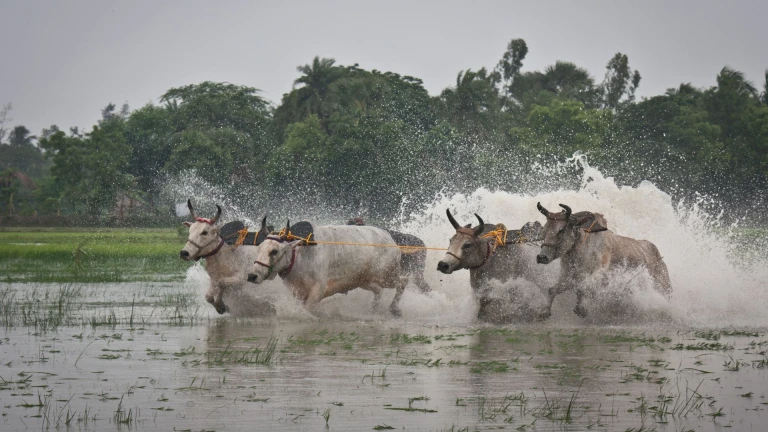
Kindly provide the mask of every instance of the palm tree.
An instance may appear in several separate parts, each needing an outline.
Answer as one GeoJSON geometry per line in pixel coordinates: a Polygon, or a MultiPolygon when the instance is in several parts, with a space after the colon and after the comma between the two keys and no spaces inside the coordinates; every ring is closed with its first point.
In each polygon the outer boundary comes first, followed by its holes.
{"type": "Polygon", "coordinates": [[[758,97],[758,92],[754,84],[747,80],[742,72],[734,70],[726,66],[724,66],[717,77],[717,82],[719,90],[723,90],[733,92],[739,95],[743,96],[758,97]]]}
{"type": "Polygon", "coordinates": [[[468,70],[459,72],[455,88],[449,88],[443,91],[440,97],[443,106],[452,122],[475,135],[483,136],[492,129],[501,112],[501,99],[497,89],[492,82],[492,78],[484,67],[476,71],[468,70]]]}
{"type": "Polygon", "coordinates": [[[592,102],[596,93],[594,80],[586,69],[579,67],[572,63],[561,61],[557,61],[555,65],[547,66],[542,77],[543,81],[543,88],[552,92],[559,96],[563,96],[570,99],[575,99],[585,103],[592,102]]]}
{"type": "Polygon", "coordinates": [[[316,56],[312,63],[297,67],[297,71],[304,74],[294,81],[294,86],[300,85],[297,91],[298,97],[297,104],[302,116],[306,117],[312,114],[316,115],[322,120],[326,119],[330,116],[331,104],[331,85],[341,77],[343,71],[341,67],[335,66],[335,60],[330,58],[320,58],[316,56]]]}
{"type": "Polygon", "coordinates": [[[29,130],[24,126],[17,126],[10,132],[9,139],[9,144],[13,147],[36,147],[33,142],[37,137],[31,134],[29,130]]]}

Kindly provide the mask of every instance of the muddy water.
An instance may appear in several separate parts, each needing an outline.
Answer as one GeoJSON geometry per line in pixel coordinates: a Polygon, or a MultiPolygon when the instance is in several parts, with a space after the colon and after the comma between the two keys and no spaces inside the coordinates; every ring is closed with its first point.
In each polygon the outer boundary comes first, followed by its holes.
{"type": "MultiPolygon", "coordinates": [[[[765,328],[706,328],[644,325],[640,327],[588,325],[569,315],[567,296],[557,306],[556,315],[568,317],[539,325],[498,326],[443,324],[435,317],[395,319],[372,308],[368,292],[355,292],[326,300],[318,318],[282,315],[289,306],[278,306],[278,315],[259,319],[217,318],[201,303],[197,285],[188,283],[181,286],[159,285],[85,287],[78,307],[69,312],[83,321],[43,332],[21,326],[5,329],[0,340],[0,423],[3,431],[34,429],[89,430],[375,430],[525,430],[723,430],[764,430],[768,360],[765,328]],[[172,313],[161,308],[139,307],[127,292],[140,290],[161,299],[176,291],[175,305],[169,301],[167,309],[196,317],[174,322],[172,313]],[[269,361],[263,361],[271,340],[276,346],[269,361]],[[189,294],[190,304],[178,299],[189,294]]],[[[422,295],[409,288],[410,304],[440,299],[439,294],[422,295]]]]}
{"type": "MultiPolygon", "coordinates": [[[[386,311],[391,291],[376,308],[371,293],[359,290],[325,299],[312,316],[276,281],[250,290],[224,294],[230,313],[221,318],[202,300],[209,281],[200,262],[191,267],[183,284],[108,284],[92,285],[0,284],[0,408],[0,430],[339,430],[478,430],[767,431],[768,269],[764,243],[754,241],[747,250],[731,240],[730,231],[695,203],[673,203],[670,197],[647,182],[634,187],[621,187],[583,162],[582,188],[519,195],[481,189],[469,195],[439,196],[420,213],[404,216],[398,230],[419,235],[428,246],[445,246],[453,232],[444,214],[450,207],[461,223],[469,223],[477,211],[489,222],[515,228],[542,217],[536,210],[537,201],[554,211],[559,203],[606,214],[610,228],[619,234],[651,240],[658,246],[670,271],[674,292],[670,302],[650,290],[647,272],[615,270],[608,293],[590,293],[587,320],[575,317],[573,295],[557,297],[551,320],[537,324],[478,325],[474,319],[477,308],[465,270],[444,276],[433,270],[443,254],[429,251],[425,276],[434,291],[425,295],[410,285],[402,299],[403,318],[395,319],[386,311]]],[[[542,288],[517,280],[493,286],[491,294],[515,298],[503,310],[542,305],[542,288]]]]}

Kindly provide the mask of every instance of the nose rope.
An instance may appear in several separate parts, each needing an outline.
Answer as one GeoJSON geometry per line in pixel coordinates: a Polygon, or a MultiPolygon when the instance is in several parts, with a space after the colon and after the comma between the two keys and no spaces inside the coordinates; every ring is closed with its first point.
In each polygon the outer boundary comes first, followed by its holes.
{"type": "MultiPolygon", "coordinates": [[[[209,257],[215,255],[222,248],[225,240],[219,237],[220,241],[219,245],[211,252],[207,254],[195,258],[195,261],[199,261],[200,259],[209,257]]],[[[197,254],[199,254],[207,247],[217,240],[214,238],[208,242],[201,246],[192,240],[188,238],[187,242],[191,244],[197,248],[197,254]]]]}
{"type": "MultiPolygon", "coordinates": [[[[289,266],[285,269],[278,272],[278,275],[282,278],[286,277],[292,270],[294,266],[296,257],[296,246],[291,249],[291,260],[289,266]]],[[[275,266],[264,263],[258,260],[257,259],[254,263],[268,268],[268,273],[265,279],[269,277],[269,276],[273,271],[275,266]]]]}
{"type": "Polygon", "coordinates": [[[585,241],[589,233],[593,232],[591,231],[594,226],[597,222],[597,220],[594,220],[593,222],[587,230],[585,230],[585,233],[581,243],[583,244],[585,241]]]}
{"type": "Polygon", "coordinates": [[[458,260],[460,263],[461,259],[458,256],[449,251],[447,251],[446,254],[451,256],[458,260]]]}

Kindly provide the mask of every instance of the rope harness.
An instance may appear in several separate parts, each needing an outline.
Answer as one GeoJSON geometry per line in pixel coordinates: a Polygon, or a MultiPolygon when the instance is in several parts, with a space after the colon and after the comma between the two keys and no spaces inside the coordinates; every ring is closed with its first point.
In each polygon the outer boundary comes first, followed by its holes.
{"type": "MultiPolygon", "coordinates": [[[[493,242],[486,242],[487,249],[486,254],[483,260],[479,265],[466,267],[471,270],[479,269],[487,263],[489,259],[495,252],[497,248],[506,246],[507,242],[508,231],[503,224],[497,224],[495,229],[478,237],[481,239],[493,239],[493,242]]],[[[528,240],[518,231],[519,235],[518,239],[513,243],[516,244],[524,243],[528,240]]],[[[446,254],[450,255],[460,262],[463,261],[458,256],[447,250],[446,254]]],[[[473,235],[463,231],[459,231],[466,234],[474,237],[473,235]]]]}
{"type": "MultiPolygon", "coordinates": [[[[218,253],[225,243],[224,238],[218,237],[220,241],[218,245],[210,253],[203,255],[199,256],[194,260],[199,261],[200,259],[207,258],[214,255],[218,253]]],[[[204,249],[216,241],[215,237],[208,242],[201,246],[196,243],[190,239],[186,241],[194,246],[198,249],[197,254],[201,253],[203,249],[204,249]]]]}
{"type": "MultiPolygon", "coordinates": [[[[491,243],[489,242],[490,243],[486,243],[487,247],[487,251],[486,255],[483,260],[480,264],[476,266],[468,267],[468,269],[473,270],[478,269],[480,268],[486,264],[489,258],[495,251],[496,247],[491,247],[491,243]]],[[[452,254],[454,257],[456,256],[452,254]]]]}
{"type": "MultiPolygon", "coordinates": [[[[291,241],[290,238],[299,239],[307,241],[312,235],[310,234],[306,239],[289,233],[283,236],[285,229],[284,229],[276,236],[273,235],[267,236],[265,240],[272,240],[281,243],[288,241],[291,241]]],[[[291,248],[291,260],[289,266],[285,269],[278,272],[278,274],[281,278],[285,278],[292,270],[294,266],[296,258],[296,248],[302,244],[299,243],[291,248]]],[[[274,264],[267,264],[257,260],[254,263],[268,268],[267,278],[271,275],[274,269],[274,264]]]]}
{"type": "MultiPolygon", "coordinates": [[[[250,233],[246,227],[238,231],[237,232],[237,239],[233,245],[234,249],[244,244],[245,244],[245,240],[250,233]]],[[[257,246],[256,242],[257,242],[260,231],[256,231],[254,234],[253,243],[248,245],[257,246]]]]}

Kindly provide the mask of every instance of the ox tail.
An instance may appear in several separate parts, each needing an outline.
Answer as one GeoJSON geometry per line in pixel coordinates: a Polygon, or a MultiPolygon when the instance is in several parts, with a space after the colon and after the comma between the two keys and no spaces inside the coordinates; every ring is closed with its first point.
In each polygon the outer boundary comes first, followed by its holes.
{"type": "Polygon", "coordinates": [[[654,244],[649,242],[651,248],[653,260],[650,264],[648,269],[652,278],[653,278],[656,290],[668,299],[671,298],[672,292],[672,288],[668,270],[663,258],[658,249],[654,244]]]}

